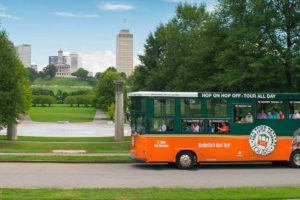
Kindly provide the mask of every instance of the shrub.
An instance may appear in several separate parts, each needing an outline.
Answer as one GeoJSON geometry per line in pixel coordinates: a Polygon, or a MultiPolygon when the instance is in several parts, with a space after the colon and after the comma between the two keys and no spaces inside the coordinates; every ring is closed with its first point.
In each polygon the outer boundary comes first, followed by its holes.
{"type": "Polygon", "coordinates": [[[51,104],[52,104],[56,102],[54,97],[53,96],[43,95],[34,95],[32,100],[33,106],[37,106],[39,104],[42,106],[46,106],[47,104],[50,108],[51,104]]]}
{"type": "Polygon", "coordinates": [[[64,103],[66,104],[70,104],[71,108],[72,107],[74,106],[72,105],[77,103],[77,98],[74,96],[69,96],[65,98],[64,103]]]}

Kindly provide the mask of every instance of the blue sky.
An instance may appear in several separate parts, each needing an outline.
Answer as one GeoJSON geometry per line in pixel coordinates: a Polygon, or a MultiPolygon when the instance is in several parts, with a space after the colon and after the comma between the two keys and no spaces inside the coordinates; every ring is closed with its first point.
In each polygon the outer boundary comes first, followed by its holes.
{"type": "Polygon", "coordinates": [[[83,66],[91,72],[103,71],[109,66],[115,66],[116,36],[121,29],[128,28],[134,35],[134,56],[135,64],[138,64],[137,54],[142,54],[144,45],[147,37],[161,23],[165,23],[174,16],[177,3],[181,2],[196,3],[205,3],[208,9],[212,10],[217,0],[127,0],[123,1],[111,0],[28,0],[0,0],[0,21],[1,25],[9,34],[9,38],[15,45],[24,44],[32,44],[32,62],[36,63],[41,70],[48,62],[48,56],[57,54],[58,49],[62,48],[66,53],[71,52],[79,53],[82,58],[83,66]]]}

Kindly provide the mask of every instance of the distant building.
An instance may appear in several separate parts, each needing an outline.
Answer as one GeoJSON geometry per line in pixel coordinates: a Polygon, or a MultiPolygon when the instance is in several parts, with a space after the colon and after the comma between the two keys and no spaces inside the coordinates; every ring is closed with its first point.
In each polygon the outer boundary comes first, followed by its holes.
{"type": "Polygon", "coordinates": [[[81,62],[79,61],[81,61],[78,54],[74,53],[72,53],[69,55],[70,59],[71,73],[76,72],[81,66],[81,62]]]}
{"type": "MultiPolygon", "coordinates": [[[[63,54],[63,50],[62,52],[61,48],[58,52],[57,61],[58,62],[53,65],[57,68],[56,77],[69,77],[71,76],[70,65],[66,64],[63,54]]],[[[50,57],[49,60],[50,62],[50,57]]]]}
{"type": "Polygon", "coordinates": [[[27,44],[24,44],[16,46],[16,48],[17,54],[20,60],[25,67],[30,68],[31,66],[31,45],[27,44]]]}
{"type": "Polygon", "coordinates": [[[34,69],[37,73],[38,71],[38,66],[35,64],[31,64],[31,67],[30,68],[34,69]]]}
{"type": "Polygon", "coordinates": [[[120,32],[117,36],[116,58],[116,67],[118,72],[124,72],[127,76],[131,75],[131,74],[133,70],[133,34],[130,33],[128,29],[124,29],[120,31],[120,32]]]}
{"type": "MultiPolygon", "coordinates": [[[[72,53],[68,56],[63,56],[62,61],[63,64],[66,64],[70,66],[70,73],[76,72],[81,66],[81,61],[79,55],[75,53],[72,53]]],[[[49,56],[49,65],[57,65],[58,63],[58,56],[49,56]]]]}

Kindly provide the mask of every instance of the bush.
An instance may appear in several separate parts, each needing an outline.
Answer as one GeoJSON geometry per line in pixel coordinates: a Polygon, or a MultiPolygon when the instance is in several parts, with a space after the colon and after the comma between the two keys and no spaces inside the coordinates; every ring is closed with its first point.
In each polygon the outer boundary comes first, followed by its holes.
{"type": "Polygon", "coordinates": [[[114,117],[115,113],[115,104],[113,103],[111,103],[110,106],[107,107],[107,110],[106,115],[112,120],[113,120],[115,116],[114,117]]]}
{"type": "Polygon", "coordinates": [[[65,104],[70,104],[70,106],[73,106],[73,104],[77,104],[78,107],[80,107],[80,105],[84,105],[86,107],[90,107],[88,106],[93,105],[95,97],[93,96],[95,95],[77,95],[75,96],[70,96],[66,97],[65,102],[65,104]]]}
{"type": "Polygon", "coordinates": [[[49,107],[56,102],[54,97],[53,96],[45,95],[38,95],[40,96],[34,95],[32,101],[32,103],[34,107],[40,104],[41,106],[45,106],[48,105],[49,107]]]}
{"type": "Polygon", "coordinates": [[[65,98],[64,103],[66,104],[70,104],[71,108],[72,107],[74,106],[72,105],[77,103],[77,98],[73,96],[69,96],[65,98]]]}

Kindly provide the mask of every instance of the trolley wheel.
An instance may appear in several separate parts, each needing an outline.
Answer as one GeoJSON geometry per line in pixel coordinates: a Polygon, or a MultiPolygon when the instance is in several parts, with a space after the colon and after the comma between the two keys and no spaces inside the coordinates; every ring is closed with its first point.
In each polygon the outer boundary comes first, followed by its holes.
{"type": "Polygon", "coordinates": [[[183,151],[179,153],[176,158],[176,164],[178,168],[183,169],[192,169],[195,165],[195,157],[193,153],[189,151],[183,151]]]}
{"type": "Polygon", "coordinates": [[[291,155],[289,163],[290,165],[290,167],[296,168],[300,168],[300,150],[295,150],[291,155]]]}

